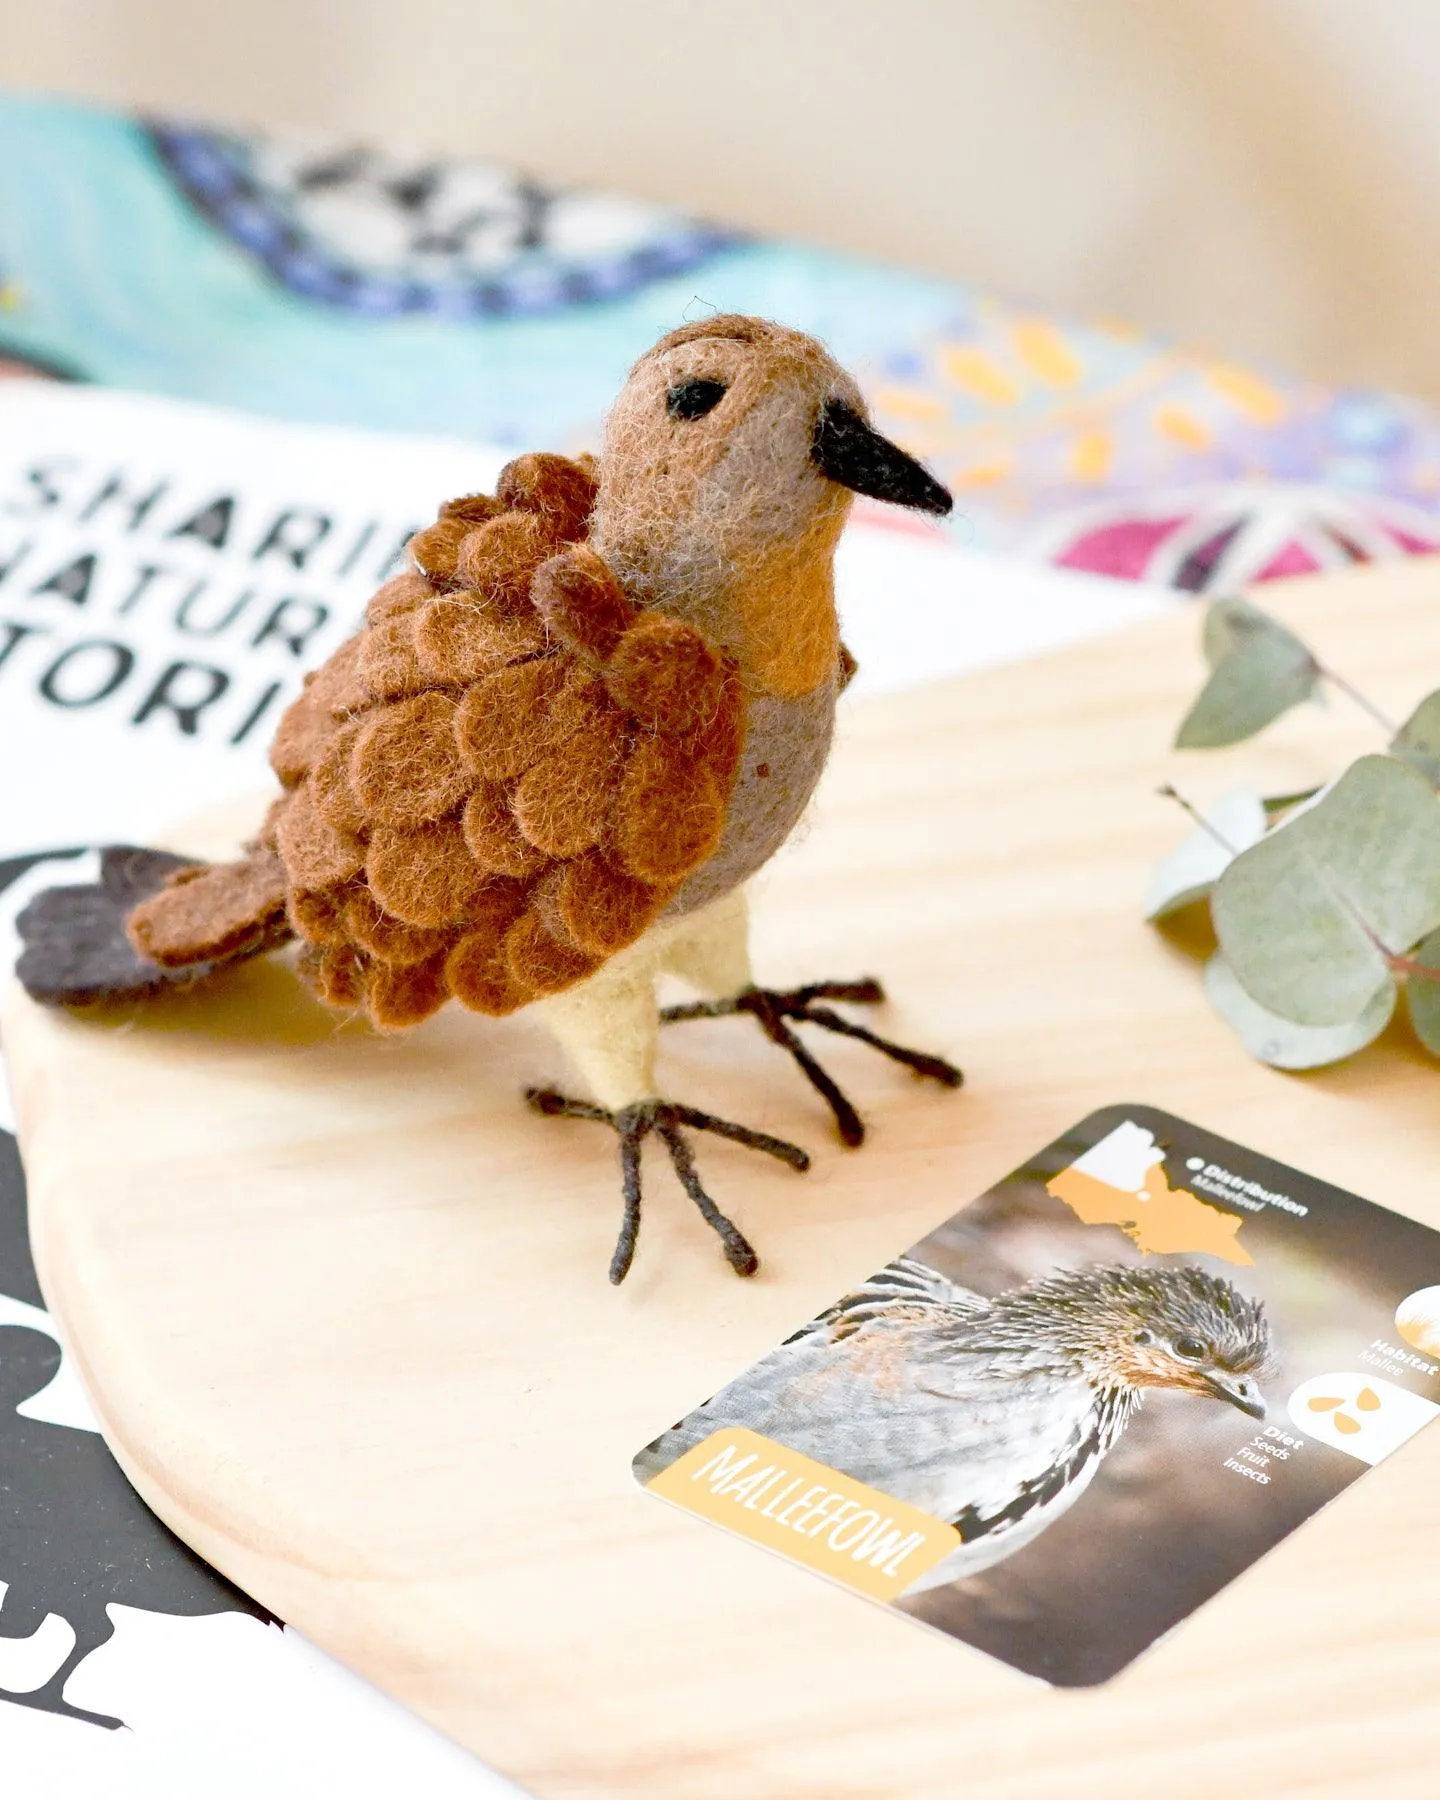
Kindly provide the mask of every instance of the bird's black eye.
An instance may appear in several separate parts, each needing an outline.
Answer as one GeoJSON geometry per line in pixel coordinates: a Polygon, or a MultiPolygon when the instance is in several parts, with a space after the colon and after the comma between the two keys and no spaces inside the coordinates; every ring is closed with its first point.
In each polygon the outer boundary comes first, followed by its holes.
{"type": "Polygon", "coordinates": [[[681,383],[669,389],[667,396],[667,411],[672,419],[692,421],[706,415],[718,405],[727,391],[725,384],[716,380],[696,379],[681,383]]]}
{"type": "Polygon", "coordinates": [[[1182,1334],[1174,1338],[1173,1347],[1176,1354],[1185,1360],[1198,1361],[1204,1360],[1208,1353],[1207,1347],[1203,1341],[1192,1335],[1182,1334]]]}
{"type": "Polygon", "coordinates": [[[1141,1328],[1134,1332],[1132,1341],[1137,1345],[1143,1346],[1151,1344],[1154,1340],[1154,1334],[1147,1329],[1141,1328]]]}

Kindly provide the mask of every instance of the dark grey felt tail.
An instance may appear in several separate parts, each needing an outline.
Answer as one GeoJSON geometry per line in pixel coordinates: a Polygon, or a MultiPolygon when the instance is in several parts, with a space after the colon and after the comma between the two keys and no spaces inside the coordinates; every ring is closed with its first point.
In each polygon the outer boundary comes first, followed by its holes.
{"type": "Polygon", "coordinates": [[[212,961],[167,969],[138,954],[125,933],[125,920],[134,907],[160,890],[174,871],[195,866],[195,859],[131,846],[109,846],[100,851],[101,871],[99,883],[49,888],[30,901],[15,921],[24,948],[16,964],[16,974],[31,997],[48,1005],[82,1005],[108,999],[138,998],[201,979],[220,966],[212,961]]]}

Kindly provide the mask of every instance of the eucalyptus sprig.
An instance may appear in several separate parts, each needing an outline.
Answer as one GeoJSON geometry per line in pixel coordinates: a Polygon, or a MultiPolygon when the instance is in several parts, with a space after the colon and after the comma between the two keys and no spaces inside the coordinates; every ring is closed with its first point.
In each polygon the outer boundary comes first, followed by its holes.
{"type": "Polygon", "coordinates": [[[1208,608],[1202,644],[1212,672],[1176,734],[1176,748],[1216,747],[1242,742],[1330,685],[1360,707],[1385,732],[1385,749],[1362,756],[1324,787],[1265,799],[1253,788],[1231,789],[1203,816],[1181,801],[1197,820],[1196,830],[1154,870],[1146,912],[1153,922],[1208,900],[1218,944],[1203,977],[1207,997],[1257,1059],[1294,1070],[1332,1063],[1365,1047],[1387,1027],[1402,994],[1414,1029],[1427,1050],[1440,1057],[1440,693],[1428,694],[1398,729],[1343,676],[1325,666],[1299,637],[1246,599],[1225,598],[1208,608]]]}

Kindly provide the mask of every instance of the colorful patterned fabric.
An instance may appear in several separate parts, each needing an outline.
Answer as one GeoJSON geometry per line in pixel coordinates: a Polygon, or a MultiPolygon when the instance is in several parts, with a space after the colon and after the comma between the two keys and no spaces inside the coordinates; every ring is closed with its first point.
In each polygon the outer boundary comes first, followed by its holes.
{"type": "Polygon", "coordinates": [[[1440,417],[1418,403],[1269,376],[1112,325],[1077,325],[936,280],[793,243],[758,240],[630,199],[552,188],[489,162],[433,159],[127,118],[49,101],[0,96],[0,374],[26,372],[130,387],[291,417],[414,430],[519,446],[586,447],[629,363],[662,331],[711,309],[766,313],[823,336],[863,380],[881,426],[931,463],[958,494],[952,529],[964,542],[1088,570],[1202,590],[1440,547],[1440,417]]]}

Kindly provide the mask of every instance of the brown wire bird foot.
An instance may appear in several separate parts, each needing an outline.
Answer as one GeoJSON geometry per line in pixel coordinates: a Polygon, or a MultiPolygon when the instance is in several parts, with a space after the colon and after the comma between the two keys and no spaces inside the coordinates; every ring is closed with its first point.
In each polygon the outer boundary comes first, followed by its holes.
{"type": "Polygon", "coordinates": [[[525,1097],[533,1109],[545,1115],[577,1118],[608,1124],[616,1131],[620,1145],[624,1214],[609,1270],[610,1283],[618,1285],[629,1272],[637,1245],[641,1207],[641,1145],[652,1131],[662,1140],[685,1192],[720,1239],[727,1260],[739,1276],[753,1275],[760,1264],[756,1252],[738,1228],[715,1204],[700,1182],[691,1147],[680,1126],[707,1131],[769,1154],[802,1173],[811,1166],[807,1152],[792,1143],[678,1103],[650,1099],[617,1111],[569,1098],[551,1089],[528,1089],[525,1097]]]}
{"type": "Polygon", "coordinates": [[[865,1126],[853,1104],[786,1021],[808,1022],[834,1033],[859,1040],[921,1076],[955,1089],[964,1081],[961,1070],[943,1058],[894,1043],[816,1002],[830,999],[862,1004],[879,1004],[886,998],[880,982],[871,977],[853,981],[817,982],[786,991],[750,986],[731,997],[664,1008],[660,1018],[667,1023],[748,1013],[755,1017],[769,1038],[790,1053],[806,1077],[831,1108],[842,1141],[851,1148],[864,1142],[865,1126]]]}

